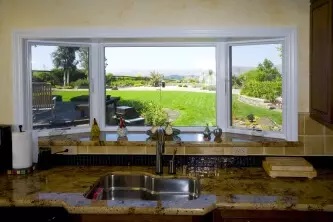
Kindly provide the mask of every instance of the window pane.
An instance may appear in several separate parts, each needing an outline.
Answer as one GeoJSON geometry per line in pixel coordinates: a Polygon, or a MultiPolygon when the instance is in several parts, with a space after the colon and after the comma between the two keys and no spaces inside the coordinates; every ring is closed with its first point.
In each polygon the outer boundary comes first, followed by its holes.
{"type": "Polygon", "coordinates": [[[231,123],[234,128],[258,129],[265,131],[282,131],[282,75],[282,44],[262,44],[258,45],[230,46],[230,59],[232,70],[230,70],[232,89],[231,107],[232,113],[231,123]]]}
{"type": "Polygon", "coordinates": [[[112,126],[117,124],[119,116],[123,115],[128,126],[138,126],[159,124],[163,120],[170,121],[173,126],[204,126],[208,123],[211,127],[216,125],[216,111],[215,98],[216,80],[215,47],[105,47],[105,52],[106,112],[106,125],[112,126]],[[149,115],[155,112],[160,114],[149,115]],[[157,111],[162,109],[162,113],[157,111]]]}
{"type": "Polygon", "coordinates": [[[70,47],[35,45],[31,47],[32,69],[32,87],[33,129],[72,128],[82,126],[88,126],[90,121],[89,116],[89,57],[89,52],[88,48],[70,47]]]}

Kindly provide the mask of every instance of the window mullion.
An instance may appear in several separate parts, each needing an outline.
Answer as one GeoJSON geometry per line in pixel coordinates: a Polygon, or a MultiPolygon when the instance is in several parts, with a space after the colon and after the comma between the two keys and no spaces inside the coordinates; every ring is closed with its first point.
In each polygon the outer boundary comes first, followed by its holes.
{"type": "Polygon", "coordinates": [[[102,44],[98,44],[98,58],[99,56],[98,65],[98,76],[95,77],[98,79],[97,93],[98,91],[98,101],[99,101],[98,105],[99,109],[98,108],[98,113],[100,128],[103,130],[105,130],[106,121],[105,118],[106,102],[105,104],[106,99],[105,86],[105,56],[104,45],[102,44]]]}
{"type": "Polygon", "coordinates": [[[287,37],[282,45],[283,51],[282,49],[283,55],[282,53],[284,78],[283,85],[283,98],[285,98],[285,102],[283,104],[285,111],[283,118],[285,126],[283,124],[284,133],[288,141],[298,141],[298,106],[297,99],[298,95],[297,78],[297,39],[296,32],[293,32],[287,37]]]}
{"type": "Polygon", "coordinates": [[[100,114],[101,109],[103,108],[102,97],[104,98],[103,94],[100,93],[101,84],[99,76],[100,76],[100,63],[101,59],[100,56],[100,52],[98,43],[91,44],[89,60],[90,67],[89,65],[90,83],[90,125],[95,117],[99,125],[103,123],[103,120],[101,119],[104,116],[100,114]]]}
{"type": "Polygon", "coordinates": [[[21,87],[24,87],[25,103],[26,110],[24,112],[24,123],[27,128],[27,130],[29,130],[33,129],[33,122],[32,115],[33,117],[32,104],[32,57],[32,53],[31,46],[33,45],[27,42],[25,45],[24,50],[24,55],[27,55],[26,60],[23,60],[23,63],[27,63],[25,65],[26,68],[24,76],[23,76],[25,84],[21,87]]]}
{"type": "Polygon", "coordinates": [[[216,51],[217,76],[216,83],[216,101],[217,125],[222,128],[223,131],[226,131],[228,124],[228,106],[229,108],[228,101],[228,94],[227,90],[228,76],[228,69],[227,63],[228,59],[228,48],[226,43],[221,42],[217,44],[216,51]]]}

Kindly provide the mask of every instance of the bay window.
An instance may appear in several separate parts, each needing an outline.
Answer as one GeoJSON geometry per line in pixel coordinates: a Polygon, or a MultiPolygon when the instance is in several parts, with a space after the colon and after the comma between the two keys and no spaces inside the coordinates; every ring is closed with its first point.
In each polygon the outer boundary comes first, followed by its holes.
{"type": "Polygon", "coordinates": [[[297,114],[296,35],[293,29],[282,29],[269,32],[263,28],[253,32],[247,30],[229,31],[207,31],[203,33],[175,31],[148,34],[143,32],[98,32],[94,34],[87,32],[72,34],[63,32],[61,37],[56,32],[46,33],[36,33],[32,31],[27,34],[18,34],[14,37],[16,61],[20,66],[14,65],[14,84],[22,88],[13,94],[18,99],[14,105],[15,111],[15,122],[25,125],[27,129],[38,130],[40,135],[46,135],[57,130],[69,133],[89,131],[92,120],[96,118],[102,131],[115,131],[120,116],[124,116],[129,132],[144,132],[158,121],[149,117],[150,107],[161,109],[166,115],[163,123],[167,122],[184,132],[202,132],[207,124],[212,129],[219,126],[225,132],[239,133],[279,138],[290,140],[297,140],[297,114]],[[23,108],[28,112],[19,112],[19,108],[23,108]]]}

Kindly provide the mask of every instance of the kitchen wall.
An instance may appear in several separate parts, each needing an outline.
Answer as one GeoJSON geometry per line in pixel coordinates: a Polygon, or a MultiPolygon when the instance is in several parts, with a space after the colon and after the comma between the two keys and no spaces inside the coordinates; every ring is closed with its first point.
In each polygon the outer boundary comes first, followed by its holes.
{"type": "Polygon", "coordinates": [[[163,27],[210,28],[256,26],[292,26],[297,27],[299,33],[298,37],[299,93],[299,112],[308,112],[309,76],[309,0],[53,0],[0,0],[0,51],[1,55],[0,64],[0,123],[9,124],[13,123],[12,50],[11,39],[13,30],[53,27],[89,27],[94,26],[114,28],[146,28],[163,27]]]}

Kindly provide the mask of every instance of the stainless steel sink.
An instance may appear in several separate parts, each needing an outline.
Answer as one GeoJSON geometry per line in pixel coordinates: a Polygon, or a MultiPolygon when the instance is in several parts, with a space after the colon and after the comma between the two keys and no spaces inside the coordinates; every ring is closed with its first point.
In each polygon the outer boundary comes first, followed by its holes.
{"type": "Polygon", "coordinates": [[[150,174],[141,174],[125,173],[114,173],[101,177],[84,195],[87,199],[108,200],[159,200],[192,200],[198,198],[200,194],[200,182],[198,178],[186,177],[157,176],[150,174]]]}

